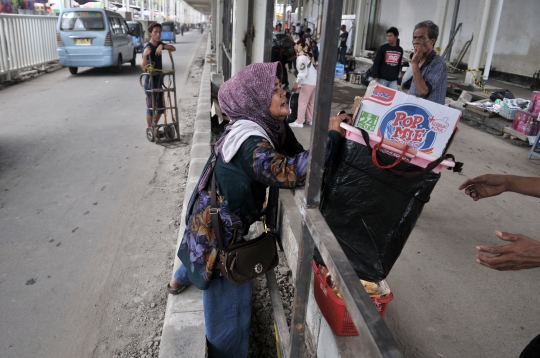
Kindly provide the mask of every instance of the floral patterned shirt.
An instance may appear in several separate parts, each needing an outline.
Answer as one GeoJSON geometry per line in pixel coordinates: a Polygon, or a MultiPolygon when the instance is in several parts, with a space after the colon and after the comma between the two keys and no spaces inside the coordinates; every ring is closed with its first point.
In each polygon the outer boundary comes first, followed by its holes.
{"type": "MultiPolygon", "coordinates": [[[[306,177],[309,151],[302,151],[292,156],[287,156],[276,151],[264,137],[250,136],[242,145],[237,153],[229,163],[223,162],[220,156],[216,159],[215,172],[217,188],[217,199],[222,222],[224,246],[242,241],[252,223],[259,220],[266,196],[266,190],[268,186],[283,188],[291,188],[304,185],[306,177]]],[[[213,231],[210,213],[210,182],[205,190],[201,191],[193,205],[179,250],[178,254],[190,275],[190,280],[198,287],[202,289],[206,286],[198,277],[207,282],[211,279],[218,252],[218,247],[213,231]],[[189,251],[189,266],[182,256],[182,250],[185,255],[189,251]]],[[[335,131],[331,131],[328,136],[327,147],[327,163],[337,150],[341,135],[335,131]]]]}

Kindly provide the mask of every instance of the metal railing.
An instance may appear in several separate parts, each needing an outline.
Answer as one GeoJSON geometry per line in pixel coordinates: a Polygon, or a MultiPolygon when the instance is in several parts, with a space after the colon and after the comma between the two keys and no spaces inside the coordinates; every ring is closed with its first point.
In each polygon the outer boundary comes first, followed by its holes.
{"type": "Polygon", "coordinates": [[[58,21],[57,17],[34,15],[26,15],[0,14],[0,75],[6,75],[8,80],[18,77],[18,74],[25,69],[44,65],[49,62],[58,60],[56,41],[56,25],[58,21]]]}

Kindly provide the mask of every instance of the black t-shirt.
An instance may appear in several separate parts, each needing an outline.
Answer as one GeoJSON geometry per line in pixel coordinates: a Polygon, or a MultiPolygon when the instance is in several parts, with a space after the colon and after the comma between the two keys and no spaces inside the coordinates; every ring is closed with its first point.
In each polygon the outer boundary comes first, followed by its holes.
{"type": "Polygon", "coordinates": [[[381,46],[377,51],[372,68],[372,74],[373,78],[380,78],[389,81],[394,81],[398,79],[402,61],[403,53],[403,49],[399,46],[392,46],[388,43],[381,46]]]}
{"type": "MultiPolygon", "coordinates": [[[[149,57],[149,61],[148,63],[153,65],[154,68],[157,69],[161,70],[163,68],[162,63],[162,55],[158,56],[157,54],[156,56],[156,51],[157,47],[161,44],[163,45],[163,43],[159,42],[157,46],[155,46],[149,42],[145,45],[145,46],[143,50],[143,54],[147,47],[150,47],[151,51],[149,57]]],[[[157,87],[161,86],[159,84],[160,76],[153,76],[153,87],[157,87]]],[[[148,83],[149,76],[146,76],[145,84],[146,83],[148,83]]]]}
{"type": "Polygon", "coordinates": [[[344,31],[340,36],[340,41],[341,39],[340,46],[341,48],[346,47],[347,47],[346,43],[348,38],[349,33],[346,31],[344,31]]]}

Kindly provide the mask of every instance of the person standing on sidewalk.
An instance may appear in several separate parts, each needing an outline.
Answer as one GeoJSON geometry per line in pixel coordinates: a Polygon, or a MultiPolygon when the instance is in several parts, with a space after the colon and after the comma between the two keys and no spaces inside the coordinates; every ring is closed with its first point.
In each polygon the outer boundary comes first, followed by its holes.
{"type": "Polygon", "coordinates": [[[397,81],[399,77],[403,54],[403,50],[399,45],[399,32],[396,27],[391,27],[386,31],[388,43],[380,46],[376,53],[376,54],[372,68],[372,75],[375,81],[379,82],[382,85],[397,90],[397,81]]]}
{"type": "Polygon", "coordinates": [[[347,43],[349,33],[346,30],[346,25],[344,24],[340,27],[341,31],[339,39],[339,63],[346,65],[346,61],[347,43]]]}
{"type": "MultiPolygon", "coordinates": [[[[176,51],[175,47],[171,45],[167,45],[160,41],[161,38],[162,28],[161,24],[154,22],[148,26],[148,32],[150,37],[150,41],[145,46],[143,50],[142,61],[141,66],[143,71],[147,71],[147,66],[152,64],[153,70],[162,70],[162,54],[163,50],[176,51]]],[[[156,103],[152,103],[152,92],[146,92],[147,111],[146,117],[148,128],[151,128],[153,124],[157,124],[159,122],[161,115],[164,111],[163,109],[160,110],[156,109],[152,110],[153,104],[157,107],[164,107],[163,97],[162,92],[158,92],[154,97],[156,103]],[[154,110],[156,111],[157,115],[154,123],[153,121],[153,114],[154,110]]],[[[145,76],[144,87],[146,90],[162,88],[161,77],[158,75],[154,75],[150,82],[150,76],[145,76]]]]}
{"type": "Polygon", "coordinates": [[[408,94],[412,95],[440,104],[444,105],[446,96],[447,86],[447,70],[446,61],[435,53],[434,46],[437,40],[439,32],[438,26],[431,21],[422,21],[415,26],[413,34],[413,40],[414,54],[411,60],[411,64],[413,75],[413,79],[408,94]]]}
{"type": "MultiPolygon", "coordinates": [[[[502,271],[529,269],[540,267],[540,242],[524,235],[496,231],[495,235],[502,240],[509,242],[507,245],[499,246],[486,246],[480,245],[475,248],[480,252],[490,254],[491,256],[479,253],[476,256],[476,261],[480,264],[489,268],[502,271]]],[[[525,177],[510,175],[487,174],[466,181],[460,185],[459,190],[464,190],[474,201],[498,195],[505,192],[512,192],[535,197],[540,198],[540,178],[534,177],[525,177]]],[[[540,335],[538,335],[528,344],[519,356],[521,358],[536,358],[540,357],[540,335]]]]}
{"type": "MultiPolygon", "coordinates": [[[[177,254],[182,263],[167,286],[168,293],[175,294],[180,292],[188,285],[193,284],[203,291],[203,304],[208,352],[209,358],[244,358],[248,356],[249,337],[251,313],[251,281],[235,287],[220,274],[216,264],[218,249],[210,214],[212,172],[215,176],[218,205],[223,226],[223,239],[225,246],[244,241],[251,225],[261,218],[267,187],[292,188],[305,185],[309,152],[303,149],[284,120],[290,114],[285,92],[281,87],[280,79],[283,69],[279,62],[268,63],[257,63],[246,66],[222,85],[218,93],[219,103],[223,111],[231,120],[223,135],[215,144],[211,155],[192,194],[187,210],[186,229],[177,254]]],[[[339,126],[342,121],[353,122],[347,114],[330,118],[326,162],[330,162],[336,154],[345,131],[339,126]]],[[[196,307],[201,303],[193,302],[196,307]]]]}
{"type": "Polygon", "coordinates": [[[297,120],[289,124],[292,127],[303,127],[304,123],[308,125],[312,125],[313,117],[315,93],[317,77],[317,70],[310,46],[306,39],[302,38],[295,43],[295,49],[297,57],[296,62],[296,67],[298,71],[298,75],[292,89],[293,92],[297,91],[299,86],[301,86],[299,96],[297,120]]]}

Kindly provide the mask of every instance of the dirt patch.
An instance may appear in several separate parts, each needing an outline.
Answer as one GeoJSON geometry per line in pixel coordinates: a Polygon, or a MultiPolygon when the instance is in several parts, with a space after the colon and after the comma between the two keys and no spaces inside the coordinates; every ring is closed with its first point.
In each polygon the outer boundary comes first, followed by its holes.
{"type": "MultiPolygon", "coordinates": [[[[188,74],[183,82],[177,77],[177,94],[181,133],[181,141],[161,144],[165,149],[157,164],[154,177],[149,184],[145,197],[151,197],[157,204],[150,208],[153,212],[148,216],[149,230],[153,235],[143,235],[127,248],[125,254],[137,257],[138,265],[128,268],[130,272],[124,275],[130,282],[120,286],[117,293],[112,294],[106,308],[107,318],[100,332],[100,341],[92,356],[97,357],[124,357],[145,358],[158,357],[167,299],[165,287],[172,273],[176,245],[181,218],[182,206],[189,167],[191,145],[197,108],[202,68],[192,63],[188,74]]],[[[204,56],[207,42],[202,40],[195,57],[204,56]]]]}

